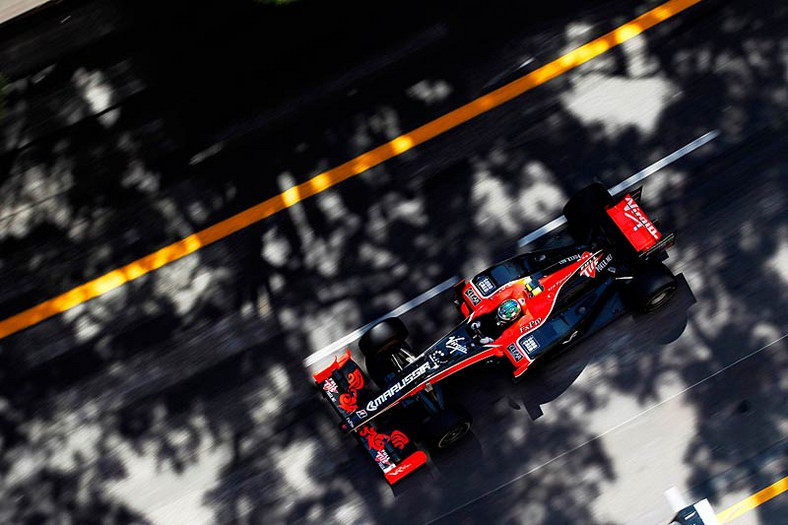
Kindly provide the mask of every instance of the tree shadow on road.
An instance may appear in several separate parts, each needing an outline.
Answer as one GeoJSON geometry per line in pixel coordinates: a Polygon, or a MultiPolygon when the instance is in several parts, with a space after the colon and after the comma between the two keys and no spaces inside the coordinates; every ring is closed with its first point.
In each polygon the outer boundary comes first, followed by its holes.
{"type": "MultiPolygon", "coordinates": [[[[632,73],[636,53],[604,57],[477,120],[223,241],[70,312],[3,341],[0,393],[0,493],[7,522],[104,519],[109,522],[167,521],[167,513],[201,509],[200,520],[224,522],[387,522],[432,520],[471,500],[447,521],[603,523],[593,501],[618,478],[613,456],[590,429],[585,414],[604,409],[616,394],[644,404],[662,399],[664,381],[677,375],[689,387],[742,357],[742,346],[764,345],[784,330],[784,273],[778,256],[788,243],[788,227],[783,212],[787,185],[773,161],[785,162],[785,127],[772,116],[784,109],[776,54],[782,10],[713,5],[701,30],[693,31],[697,17],[646,33],[644,54],[658,66],[632,73]],[[705,152],[647,185],[646,202],[680,238],[669,265],[684,273],[698,301],[683,323],[688,301],[649,320],[626,321],[634,333],[644,329],[650,336],[601,349],[589,342],[534,370],[526,384],[513,386],[501,382],[501,368],[478,369],[471,390],[462,393],[467,378],[447,383],[447,390],[468,404],[481,423],[473,440],[440,459],[409,488],[392,492],[350,439],[341,439],[329,408],[321,405],[301,361],[305,356],[453,275],[469,275],[510,252],[518,237],[555,217],[569,194],[595,179],[611,185],[712,127],[721,127],[728,141],[715,160],[705,152]],[[620,118],[616,126],[578,110],[576,96],[608,81],[627,81],[652,75],[676,92],[662,103],[653,129],[620,118]],[[756,167],[763,187],[742,189],[741,174],[756,167]],[[719,205],[724,198],[732,209],[754,209],[749,224],[719,205]],[[593,363],[596,376],[589,385],[578,381],[593,363]],[[531,421],[532,404],[543,406],[545,417],[531,421]],[[750,280],[752,274],[768,275],[770,287],[750,280]],[[773,29],[748,38],[757,24],[773,29]],[[709,39],[717,25],[726,29],[723,36],[709,39]]],[[[161,135],[174,141],[177,153],[145,156],[145,143],[128,139],[139,120],[123,116],[108,127],[93,119],[71,133],[40,140],[4,164],[3,182],[16,188],[13,201],[34,205],[37,213],[23,232],[3,237],[3,310],[7,315],[200,228],[332,167],[488,90],[492,44],[461,63],[457,56],[436,75],[437,50],[398,83],[377,91],[374,79],[359,83],[358,91],[315,120],[292,124],[279,138],[258,134],[191,169],[179,141],[198,144],[221,118],[215,114],[197,132],[165,118],[161,135]],[[55,193],[52,210],[28,195],[30,171],[61,181],[72,172],[74,186],[55,193]],[[118,205],[146,202],[144,217],[118,205]],[[79,226],[93,233],[82,237],[71,231],[79,226]],[[426,89],[409,89],[426,78],[426,89]],[[161,191],[147,191],[158,179],[161,191]]],[[[732,488],[753,492],[774,481],[763,435],[778,437],[783,401],[774,373],[785,365],[779,353],[763,351],[746,372],[763,380],[707,381],[687,394],[698,415],[698,427],[685,455],[695,496],[716,498],[732,488]]],[[[586,35],[579,26],[570,31],[561,20],[559,34],[510,28],[508,57],[552,55],[586,35]]],[[[458,321],[452,305],[413,310],[408,316],[414,344],[421,348],[458,321]]],[[[606,12],[581,19],[594,31],[611,29],[606,12]]],[[[459,42],[473,24],[466,20],[450,42],[459,42]]],[[[76,83],[66,98],[78,100],[76,83]]],[[[72,112],[88,112],[86,101],[72,112]]],[[[68,117],[53,109],[52,119],[68,117]]]]}

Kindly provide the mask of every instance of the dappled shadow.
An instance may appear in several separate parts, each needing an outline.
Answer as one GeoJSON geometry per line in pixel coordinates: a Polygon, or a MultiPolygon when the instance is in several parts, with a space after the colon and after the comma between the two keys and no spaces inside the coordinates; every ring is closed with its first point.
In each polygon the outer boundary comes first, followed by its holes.
{"type": "MultiPolygon", "coordinates": [[[[599,523],[620,518],[595,502],[623,480],[617,458],[593,424],[630,399],[637,410],[704,380],[684,395],[698,417],[684,443],[687,471],[672,480],[713,501],[733,491],[753,492],[769,484],[782,464],[765,451],[779,450],[783,398],[774,371],[786,367],[779,352],[765,349],[734,374],[705,379],[785,332],[786,264],[785,176],[784,63],[779,62],[785,13],[771,6],[720,6],[712,1],[480,118],[143,278],[1,342],[0,393],[0,493],[8,522],[100,518],[110,522],[347,522],[458,521],[599,523]],[[612,185],[713,127],[723,130],[723,140],[648,181],[645,204],[679,238],[667,264],[688,278],[676,303],[651,317],[629,320],[529,372],[522,384],[512,386],[504,367],[484,366],[447,382],[447,394],[469,406],[477,422],[474,437],[393,492],[351,440],[339,435],[332,412],[320,402],[301,361],[310,354],[453,275],[469,275],[512,252],[519,237],[557,216],[568,195],[594,179],[612,185]]],[[[206,61],[184,41],[168,49],[167,16],[157,22],[157,34],[141,47],[117,40],[99,50],[74,51],[50,71],[12,81],[3,131],[0,314],[12,314],[218,221],[375,147],[614,27],[616,17],[632,18],[631,9],[614,3],[580,12],[566,8],[528,13],[508,2],[477,19],[434,9],[423,25],[407,25],[410,37],[437,34],[411,49],[403,35],[380,36],[387,45],[325,63],[312,80],[339,74],[354,59],[373,72],[292,97],[284,92],[309,76],[307,67],[267,88],[280,99],[252,96],[267,81],[241,69],[249,58],[237,56],[214,72],[184,70],[206,61]],[[285,100],[295,109],[273,111],[285,100]],[[176,57],[189,59],[167,70],[176,57]]],[[[456,311],[446,302],[414,310],[406,316],[415,348],[423,348],[458,321],[456,311]]],[[[252,21],[238,27],[238,38],[213,50],[213,61],[250,44],[252,21]]],[[[235,7],[221,14],[224,29],[255,7],[235,7]]],[[[210,14],[199,10],[196,27],[210,14]]],[[[543,241],[562,243],[560,233],[543,241]]]]}

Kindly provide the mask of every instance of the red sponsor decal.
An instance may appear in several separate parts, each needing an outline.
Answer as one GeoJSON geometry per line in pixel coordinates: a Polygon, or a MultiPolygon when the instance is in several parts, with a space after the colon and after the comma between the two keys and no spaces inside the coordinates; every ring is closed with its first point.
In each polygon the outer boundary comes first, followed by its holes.
{"type": "Polygon", "coordinates": [[[397,448],[401,450],[406,446],[409,440],[405,434],[397,430],[395,430],[390,437],[391,443],[397,448]]]}
{"type": "Polygon", "coordinates": [[[373,450],[382,450],[390,439],[387,434],[379,433],[370,425],[368,425],[359,430],[359,436],[366,438],[369,448],[373,450]]]}
{"type": "Polygon", "coordinates": [[[589,260],[581,266],[579,273],[584,276],[588,278],[593,278],[596,276],[597,264],[598,260],[602,257],[600,256],[593,258],[589,260]]]}
{"type": "Polygon", "coordinates": [[[624,208],[624,216],[625,216],[634,222],[633,231],[637,231],[639,228],[644,227],[648,233],[658,240],[660,235],[653,223],[642,213],[641,209],[631,196],[627,195],[625,199],[626,204],[624,208]]]}
{"type": "Polygon", "coordinates": [[[387,453],[383,450],[379,450],[375,458],[376,462],[383,466],[390,466],[391,462],[389,457],[387,453]]]}
{"type": "Polygon", "coordinates": [[[331,378],[328,378],[324,384],[323,387],[324,390],[330,392],[334,393],[338,393],[338,388],[335,381],[331,378]]]}
{"type": "Polygon", "coordinates": [[[357,391],[353,390],[351,391],[340,395],[338,404],[340,409],[347,413],[352,413],[356,411],[358,407],[357,402],[357,391]]]}
{"type": "Polygon", "coordinates": [[[364,378],[359,368],[347,374],[348,384],[348,392],[344,393],[339,396],[339,408],[349,414],[355,412],[358,408],[357,400],[358,398],[358,392],[364,385],[364,378]]]}
{"type": "Polygon", "coordinates": [[[638,204],[630,195],[626,195],[619,203],[607,210],[608,214],[636,250],[640,252],[648,249],[655,245],[657,241],[661,238],[661,234],[645,214],[638,204]]]}
{"type": "Polygon", "coordinates": [[[359,390],[364,386],[364,382],[362,374],[360,368],[348,374],[348,383],[349,381],[348,390],[359,390]]]}
{"type": "Polygon", "coordinates": [[[530,331],[535,328],[539,326],[542,322],[542,318],[538,316],[538,318],[533,319],[527,323],[523,324],[520,328],[520,332],[521,334],[525,332],[530,331]]]}
{"type": "Polygon", "coordinates": [[[389,484],[394,484],[406,476],[411,472],[426,463],[427,459],[426,454],[421,451],[416,451],[394,468],[384,474],[389,484]]]}

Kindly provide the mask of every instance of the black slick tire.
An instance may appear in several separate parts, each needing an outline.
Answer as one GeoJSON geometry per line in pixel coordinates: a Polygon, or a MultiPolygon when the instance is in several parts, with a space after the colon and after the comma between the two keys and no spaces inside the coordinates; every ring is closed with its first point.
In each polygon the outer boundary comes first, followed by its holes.
{"type": "Polygon", "coordinates": [[[464,407],[457,405],[452,405],[437,413],[430,416],[425,423],[423,428],[425,441],[429,448],[436,451],[445,450],[465,437],[470,430],[472,423],[472,418],[470,414],[464,407]]]}
{"type": "Polygon", "coordinates": [[[386,377],[390,377],[392,373],[396,374],[397,370],[392,360],[392,352],[404,345],[408,334],[407,326],[397,317],[391,317],[383,320],[373,326],[364,333],[359,341],[359,348],[365,358],[365,365],[368,376],[373,380],[378,387],[383,388],[387,385],[386,377]]]}
{"type": "Polygon", "coordinates": [[[628,295],[634,309],[639,312],[646,313],[656,311],[667,303],[679,287],[677,279],[669,269],[662,263],[651,263],[636,273],[629,285],[628,295]]]}
{"type": "Polygon", "coordinates": [[[397,317],[392,317],[383,320],[373,326],[364,333],[359,341],[359,349],[366,358],[377,357],[393,346],[403,344],[407,338],[408,332],[407,328],[403,322],[397,317]]]}

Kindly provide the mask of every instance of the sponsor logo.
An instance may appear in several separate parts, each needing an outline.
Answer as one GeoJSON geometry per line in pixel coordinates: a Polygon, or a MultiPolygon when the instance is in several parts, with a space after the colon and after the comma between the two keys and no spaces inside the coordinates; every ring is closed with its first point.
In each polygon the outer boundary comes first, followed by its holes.
{"type": "Polygon", "coordinates": [[[602,271],[612,262],[613,256],[612,254],[609,254],[597,264],[597,271],[602,271]]]}
{"type": "Polygon", "coordinates": [[[348,413],[354,413],[357,409],[357,398],[358,392],[364,385],[363,377],[359,368],[347,374],[348,384],[348,392],[344,393],[339,396],[339,408],[348,413]]]}
{"type": "Polygon", "coordinates": [[[411,467],[411,463],[405,463],[405,464],[398,466],[394,469],[388,473],[391,477],[395,477],[400,475],[408,471],[411,467]]]}
{"type": "Polygon", "coordinates": [[[445,343],[445,347],[452,353],[459,352],[463,354],[467,354],[467,349],[463,342],[465,338],[456,336],[450,336],[445,343]]]}
{"type": "Polygon", "coordinates": [[[389,436],[385,434],[377,432],[372,426],[368,425],[363,428],[359,431],[359,436],[367,439],[367,445],[370,450],[379,451],[383,449],[389,440],[389,436]]]}
{"type": "Polygon", "coordinates": [[[417,452],[402,460],[402,462],[398,465],[393,465],[390,467],[383,469],[388,480],[393,483],[397,481],[401,478],[407,475],[407,474],[425,463],[427,457],[421,452],[417,452]]]}
{"type": "Polygon", "coordinates": [[[522,333],[529,331],[539,326],[542,322],[542,318],[538,316],[538,318],[532,320],[528,323],[521,326],[520,331],[522,333]]]}
{"type": "Polygon", "coordinates": [[[433,363],[435,368],[439,367],[440,365],[444,364],[448,361],[450,354],[443,348],[435,348],[429,355],[429,356],[433,363]]]}
{"type": "Polygon", "coordinates": [[[564,277],[552,285],[548,288],[548,292],[550,292],[564,284],[571,276],[571,274],[569,275],[564,277]]]}
{"type": "Polygon", "coordinates": [[[391,443],[395,448],[402,450],[410,442],[405,434],[400,431],[396,430],[390,435],[377,432],[370,424],[359,430],[359,437],[366,439],[368,448],[373,451],[378,452],[376,459],[379,462],[390,464],[390,457],[384,450],[387,443],[391,443]]]}
{"type": "Polygon", "coordinates": [[[579,270],[580,274],[586,277],[591,278],[595,277],[596,273],[597,265],[597,258],[592,258],[582,264],[579,270]]]}
{"type": "Polygon", "coordinates": [[[644,227],[654,239],[659,239],[660,235],[656,228],[648,218],[641,212],[641,208],[631,196],[627,195],[625,199],[624,215],[634,222],[633,231],[637,231],[639,228],[644,227]]]}
{"type": "Polygon", "coordinates": [[[364,418],[367,416],[367,412],[363,409],[359,409],[357,412],[357,414],[360,418],[364,418]]]}
{"type": "Polygon", "coordinates": [[[574,255],[570,256],[560,260],[558,263],[559,265],[563,265],[569,262],[573,262],[578,260],[582,257],[579,253],[574,255]]]}
{"type": "Polygon", "coordinates": [[[383,450],[379,450],[375,458],[376,461],[380,464],[384,466],[386,466],[390,465],[390,458],[388,454],[383,450]]]}
{"type": "Polygon", "coordinates": [[[357,404],[357,390],[352,390],[347,393],[344,393],[339,396],[339,401],[338,406],[346,413],[352,413],[356,411],[358,407],[357,404]]]}
{"type": "Polygon", "coordinates": [[[396,430],[390,435],[390,440],[393,445],[397,448],[401,450],[409,443],[409,440],[405,434],[400,431],[396,430]]]}
{"type": "Polygon", "coordinates": [[[333,378],[328,378],[325,382],[323,386],[323,388],[326,392],[333,393],[338,393],[338,388],[333,378]]]}
{"type": "Polygon", "coordinates": [[[466,290],[465,295],[469,298],[473,305],[477,305],[480,304],[481,300],[474,290],[470,287],[466,290]]]}
{"type": "Polygon", "coordinates": [[[507,346],[507,349],[510,353],[516,362],[518,362],[524,358],[524,357],[521,352],[517,349],[516,345],[512,343],[507,346]]]}
{"type": "Polygon", "coordinates": [[[323,386],[324,391],[326,395],[330,400],[333,404],[337,401],[336,394],[338,394],[338,388],[333,378],[328,378],[325,382],[323,386]]]}
{"type": "Polygon", "coordinates": [[[529,354],[540,347],[539,343],[535,340],[533,336],[526,338],[521,340],[520,343],[523,349],[529,354]]]}
{"type": "Polygon", "coordinates": [[[486,295],[491,292],[495,289],[495,287],[491,280],[488,277],[484,276],[476,283],[482,293],[486,295]]]}
{"type": "Polygon", "coordinates": [[[392,398],[409,384],[425,374],[434,367],[433,363],[428,362],[421,365],[400,380],[374,399],[368,402],[366,406],[366,410],[371,412],[377,410],[379,406],[387,400],[392,398]]]}

